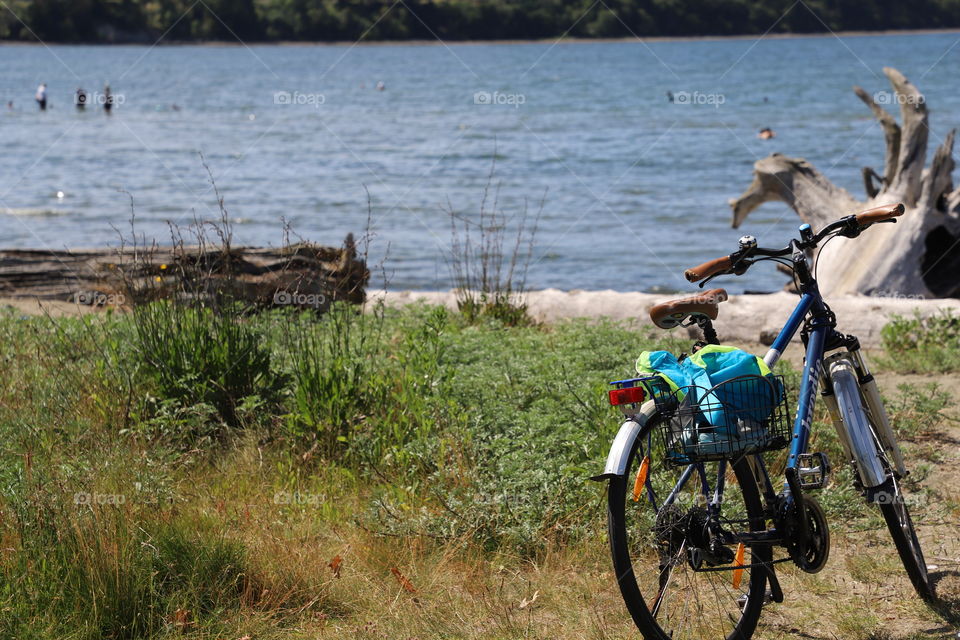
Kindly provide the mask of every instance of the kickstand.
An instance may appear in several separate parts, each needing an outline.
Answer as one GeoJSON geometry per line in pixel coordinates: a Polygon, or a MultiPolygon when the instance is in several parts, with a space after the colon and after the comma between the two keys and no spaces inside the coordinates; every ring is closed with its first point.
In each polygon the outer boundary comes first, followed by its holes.
{"type": "Polygon", "coordinates": [[[776,574],[774,566],[771,564],[766,566],[772,601],[779,603],[784,602],[784,597],[783,592],[776,574]]]}

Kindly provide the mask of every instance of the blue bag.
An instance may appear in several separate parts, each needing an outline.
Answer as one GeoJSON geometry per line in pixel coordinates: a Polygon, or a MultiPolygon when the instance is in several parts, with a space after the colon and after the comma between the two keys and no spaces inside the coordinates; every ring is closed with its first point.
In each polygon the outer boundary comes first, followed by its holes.
{"type": "Polygon", "coordinates": [[[751,445],[761,445],[766,435],[762,425],[785,395],[782,385],[762,359],[735,347],[718,345],[707,345],[694,354],[680,361],[671,353],[664,351],[644,352],[637,360],[637,370],[642,375],[656,375],[665,381],[685,408],[680,411],[687,418],[682,426],[684,444],[701,446],[714,443],[731,451],[751,445]]]}

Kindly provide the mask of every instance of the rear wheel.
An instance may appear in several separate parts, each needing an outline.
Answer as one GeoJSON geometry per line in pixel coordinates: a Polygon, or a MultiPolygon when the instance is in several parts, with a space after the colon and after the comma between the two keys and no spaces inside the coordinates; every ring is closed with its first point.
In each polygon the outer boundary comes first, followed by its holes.
{"type": "Polygon", "coordinates": [[[749,565],[771,562],[771,548],[767,545],[745,546],[739,578],[733,570],[703,571],[710,568],[736,564],[737,546],[729,536],[726,544],[709,532],[704,480],[710,485],[710,498],[721,473],[725,485],[718,523],[731,536],[749,531],[764,531],[766,527],[757,483],[749,463],[743,458],[735,464],[711,463],[695,468],[670,466],[654,432],[662,422],[660,416],[653,416],[641,431],[630,454],[626,476],[611,478],[608,496],[608,526],[613,562],[620,590],[634,622],[647,640],[747,640],[753,635],[764,603],[767,567],[749,565]],[[671,503],[668,496],[686,474],[690,474],[671,503]]]}

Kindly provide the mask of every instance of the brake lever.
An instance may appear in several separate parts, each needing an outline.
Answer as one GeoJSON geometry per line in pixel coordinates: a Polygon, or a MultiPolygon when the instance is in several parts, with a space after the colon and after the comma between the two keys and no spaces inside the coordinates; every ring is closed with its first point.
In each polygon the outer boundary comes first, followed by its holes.
{"type": "Polygon", "coordinates": [[[854,238],[858,237],[861,233],[876,224],[889,223],[897,223],[897,218],[890,218],[888,219],[882,220],[875,222],[870,223],[866,225],[857,225],[856,232],[850,235],[845,234],[844,233],[845,237],[854,238]]]}
{"type": "Polygon", "coordinates": [[[708,283],[715,278],[721,275],[726,275],[723,273],[719,273],[709,276],[701,281],[698,285],[699,288],[702,288],[708,283]]]}

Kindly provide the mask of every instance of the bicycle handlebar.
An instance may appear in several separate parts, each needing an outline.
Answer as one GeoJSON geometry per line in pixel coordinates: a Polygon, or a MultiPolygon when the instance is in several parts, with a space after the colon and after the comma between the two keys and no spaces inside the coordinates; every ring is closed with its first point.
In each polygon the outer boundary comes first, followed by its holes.
{"type": "Polygon", "coordinates": [[[860,233],[874,223],[889,222],[896,222],[895,218],[904,214],[905,208],[902,202],[866,210],[854,215],[848,215],[827,225],[814,236],[806,224],[806,236],[801,226],[801,241],[792,240],[790,245],[783,249],[768,249],[757,247],[754,239],[752,246],[747,246],[732,254],[711,260],[695,267],[685,270],[684,276],[690,283],[701,281],[700,287],[706,284],[705,280],[711,279],[715,276],[735,272],[739,276],[757,260],[752,257],[757,256],[762,259],[789,256],[796,249],[804,250],[816,248],[823,239],[835,233],[851,238],[857,237],[860,233]]]}

